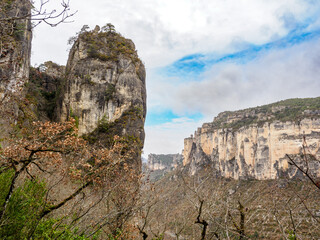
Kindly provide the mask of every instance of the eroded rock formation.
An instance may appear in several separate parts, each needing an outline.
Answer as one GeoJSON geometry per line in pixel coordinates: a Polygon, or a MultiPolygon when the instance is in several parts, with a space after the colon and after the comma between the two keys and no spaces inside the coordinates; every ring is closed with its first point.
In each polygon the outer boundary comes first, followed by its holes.
{"type": "Polygon", "coordinates": [[[87,134],[93,132],[101,122],[110,123],[118,122],[125,116],[131,115],[130,119],[118,126],[122,135],[128,134],[137,137],[142,141],[144,140],[144,132],[143,127],[146,111],[145,67],[137,55],[134,44],[131,40],[126,39],[119,34],[113,31],[100,31],[97,26],[93,31],[81,33],[71,49],[68,62],[66,68],[66,79],[62,91],[62,98],[58,113],[58,119],[63,122],[69,117],[75,117],[78,122],[80,134],[87,134]]]}
{"type": "MultiPolygon", "coordinates": [[[[292,177],[300,174],[295,167],[289,165],[286,153],[295,156],[302,154],[303,137],[305,137],[308,148],[307,147],[308,154],[313,154],[318,160],[320,156],[320,98],[313,99],[292,99],[260,107],[233,112],[227,112],[221,113],[216,117],[212,123],[206,123],[196,131],[194,135],[184,140],[184,166],[188,166],[191,174],[193,174],[200,168],[210,163],[216,170],[218,175],[237,179],[242,178],[273,179],[285,176],[292,177]]],[[[312,173],[319,176],[320,172],[320,165],[317,161],[309,164],[310,170],[312,173]]]]}

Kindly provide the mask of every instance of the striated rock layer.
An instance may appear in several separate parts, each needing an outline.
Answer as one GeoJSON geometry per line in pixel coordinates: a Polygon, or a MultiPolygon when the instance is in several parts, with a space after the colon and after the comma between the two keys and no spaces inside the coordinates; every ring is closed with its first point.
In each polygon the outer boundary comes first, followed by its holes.
{"type": "MultiPolygon", "coordinates": [[[[260,107],[233,112],[227,112],[221,113],[216,117],[212,123],[206,123],[192,135],[184,140],[184,160],[183,165],[188,166],[191,174],[193,174],[200,168],[207,164],[211,164],[220,176],[238,179],[240,178],[273,179],[285,176],[292,177],[297,176],[300,174],[295,167],[288,164],[288,159],[285,154],[297,156],[303,153],[303,140],[305,136],[307,147],[307,153],[315,156],[318,160],[320,157],[320,98],[313,99],[292,99],[260,107]]],[[[309,164],[310,171],[315,175],[320,176],[320,163],[316,161],[309,164]]]]}

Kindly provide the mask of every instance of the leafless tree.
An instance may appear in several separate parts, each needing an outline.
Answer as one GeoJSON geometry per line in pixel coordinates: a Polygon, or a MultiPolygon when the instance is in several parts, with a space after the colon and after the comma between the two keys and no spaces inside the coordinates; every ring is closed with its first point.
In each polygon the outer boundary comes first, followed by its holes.
{"type": "Polygon", "coordinates": [[[61,9],[51,9],[47,7],[50,1],[51,0],[41,0],[39,1],[27,0],[3,1],[0,2],[1,9],[0,7],[0,23],[11,23],[17,20],[26,20],[33,21],[33,27],[38,25],[43,22],[47,24],[53,28],[61,23],[65,23],[72,22],[68,20],[78,11],[71,11],[70,4],[70,0],[67,1],[63,0],[60,1],[61,9]],[[18,6],[28,6],[32,11],[24,11],[18,6]]]}
{"type": "Polygon", "coordinates": [[[310,167],[310,163],[313,161],[319,162],[319,161],[315,156],[313,153],[311,153],[308,147],[308,145],[306,141],[306,137],[304,136],[303,135],[302,154],[299,158],[301,158],[298,160],[302,160],[300,164],[298,162],[294,157],[287,154],[286,155],[286,156],[289,160],[289,164],[294,166],[296,168],[307,177],[314,186],[319,190],[320,190],[320,184],[317,180],[317,179],[311,171],[310,167]]]}

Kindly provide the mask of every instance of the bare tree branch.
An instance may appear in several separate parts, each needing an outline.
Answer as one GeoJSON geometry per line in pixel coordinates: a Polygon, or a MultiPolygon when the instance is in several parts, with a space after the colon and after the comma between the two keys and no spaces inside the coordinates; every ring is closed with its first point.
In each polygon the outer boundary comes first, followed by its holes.
{"type": "Polygon", "coordinates": [[[203,203],[204,205],[204,200],[201,200],[200,203],[197,219],[195,222],[196,223],[202,225],[201,240],[204,240],[206,236],[207,226],[208,228],[208,222],[206,220],[202,219],[201,221],[200,217],[201,218],[203,203]]]}

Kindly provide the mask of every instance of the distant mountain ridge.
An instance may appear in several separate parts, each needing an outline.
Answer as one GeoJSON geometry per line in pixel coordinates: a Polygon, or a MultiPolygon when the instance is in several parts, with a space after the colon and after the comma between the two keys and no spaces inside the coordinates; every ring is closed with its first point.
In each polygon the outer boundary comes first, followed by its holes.
{"type": "Polygon", "coordinates": [[[182,163],[183,157],[181,154],[149,154],[148,157],[148,168],[151,170],[156,170],[171,169],[175,169],[179,165],[182,163]]]}
{"type": "MultiPolygon", "coordinates": [[[[299,174],[296,169],[288,165],[288,160],[285,154],[290,154],[296,157],[301,153],[303,137],[305,137],[309,147],[308,151],[318,159],[320,155],[320,97],[315,98],[297,99],[290,99],[262,106],[231,112],[222,112],[210,123],[204,123],[191,137],[184,139],[184,160],[183,165],[189,168],[189,172],[193,174],[200,168],[208,164],[213,165],[218,175],[237,179],[242,178],[269,179],[273,179],[285,176],[290,177],[298,176],[299,174]]],[[[310,170],[316,175],[319,175],[320,166],[319,163],[313,163],[310,170]]]]}

